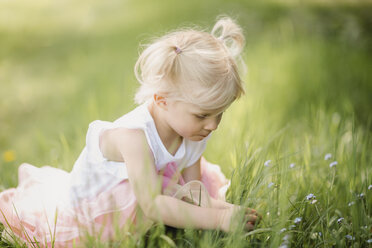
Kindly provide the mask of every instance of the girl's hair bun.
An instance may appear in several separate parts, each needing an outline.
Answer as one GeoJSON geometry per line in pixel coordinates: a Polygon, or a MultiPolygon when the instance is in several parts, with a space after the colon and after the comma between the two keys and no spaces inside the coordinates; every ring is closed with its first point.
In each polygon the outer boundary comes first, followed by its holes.
{"type": "Polygon", "coordinates": [[[225,44],[230,53],[234,58],[240,55],[243,49],[245,41],[243,33],[243,31],[240,26],[236,24],[236,22],[229,17],[225,16],[220,16],[217,21],[212,30],[211,34],[225,44]]]}
{"type": "Polygon", "coordinates": [[[170,99],[196,104],[201,108],[205,110],[221,110],[227,107],[244,93],[244,85],[240,75],[240,69],[244,71],[245,67],[241,54],[244,44],[244,38],[242,30],[230,17],[223,17],[218,19],[211,33],[196,29],[188,28],[174,31],[155,40],[145,48],[140,55],[135,66],[135,74],[138,80],[141,85],[136,94],[135,99],[137,103],[142,103],[150,99],[155,94],[163,95],[170,99]]]}

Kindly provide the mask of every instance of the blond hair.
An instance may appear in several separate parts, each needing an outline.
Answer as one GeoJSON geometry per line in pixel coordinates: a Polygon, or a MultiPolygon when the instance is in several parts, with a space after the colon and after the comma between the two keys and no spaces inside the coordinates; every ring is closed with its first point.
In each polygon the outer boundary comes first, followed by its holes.
{"type": "Polygon", "coordinates": [[[242,30],[230,17],[222,17],[216,23],[210,33],[204,31],[193,29],[186,29],[172,32],[156,40],[145,48],[145,49],[140,55],[135,65],[135,74],[137,79],[141,85],[138,90],[135,96],[135,101],[140,104],[148,100],[155,94],[163,95],[169,98],[198,105],[200,108],[208,110],[215,109],[222,109],[230,105],[233,101],[241,96],[244,92],[243,83],[239,74],[238,61],[244,66],[241,54],[245,42],[242,30]]]}

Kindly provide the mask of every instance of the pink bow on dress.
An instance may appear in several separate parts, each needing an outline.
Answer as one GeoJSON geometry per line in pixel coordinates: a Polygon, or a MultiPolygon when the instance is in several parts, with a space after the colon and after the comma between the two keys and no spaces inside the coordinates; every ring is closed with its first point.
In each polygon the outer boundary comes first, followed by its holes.
{"type": "Polygon", "coordinates": [[[181,185],[184,185],[185,183],[185,182],[179,170],[178,172],[177,165],[175,162],[169,162],[165,167],[162,176],[163,176],[162,189],[164,190],[172,180],[181,185]]]}

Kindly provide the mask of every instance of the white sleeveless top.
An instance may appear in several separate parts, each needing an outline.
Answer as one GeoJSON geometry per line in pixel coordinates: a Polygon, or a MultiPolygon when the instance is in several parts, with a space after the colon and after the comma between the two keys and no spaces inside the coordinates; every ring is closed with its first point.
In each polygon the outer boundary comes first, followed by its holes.
{"type": "Polygon", "coordinates": [[[167,163],[174,162],[177,164],[179,171],[194,164],[200,157],[205,149],[207,141],[211,135],[200,141],[192,141],[184,138],[177,152],[173,155],[169,153],[162,142],[158,133],[153,119],[148,109],[148,103],[144,103],[128,113],[113,122],[96,120],[89,124],[86,139],[86,145],[76,162],[70,174],[70,192],[71,200],[75,203],[80,200],[94,197],[98,194],[104,191],[109,190],[123,180],[128,178],[126,166],[124,162],[116,162],[107,160],[100,151],[99,144],[99,137],[101,132],[105,130],[121,127],[132,129],[139,129],[144,131],[149,146],[153,154],[155,161],[156,170],[160,170],[164,168],[167,163]]]}

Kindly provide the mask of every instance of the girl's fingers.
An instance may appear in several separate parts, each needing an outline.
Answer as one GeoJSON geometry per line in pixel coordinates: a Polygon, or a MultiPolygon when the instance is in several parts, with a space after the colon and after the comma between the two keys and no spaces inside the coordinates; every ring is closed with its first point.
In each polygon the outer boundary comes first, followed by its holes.
{"type": "Polygon", "coordinates": [[[250,215],[245,215],[245,220],[248,222],[252,222],[252,223],[256,222],[257,218],[257,216],[256,215],[248,214],[250,215]]]}
{"type": "Polygon", "coordinates": [[[262,215],[257,212],[256,210],[248,208],[247,207],[245,213],[248,214],[255,215],[259,218],[257,219],[262,219],[262,215]]]}
{"type": "Polygon", "coordinates": [[[258,213],[257,212],[257,211],[253,209],[247,208],[246,209],[245,213],[248,214],[256,215],[257,216],[262,216],[258,213]]]}
{"type": "Polygon", "coordinates": [[[254,225],[250,222],[247,222],[245,226],[245,229],[248,231],[252,231],[254,229],[254,225]]]}
{"type": "Polygon", "coordinates": [[[259,222],[262,217],[255,209],[247,208],[245,210],[245,222],[246,220],[245,228],[247,231],[251,231],[254,230],[255,225],[259,222]]]}
{"type": "Polygon", "coordinates": [[[256,210],[250,208],[246,208],[245,213],[248,214],[257,214],[256,210]]]}

